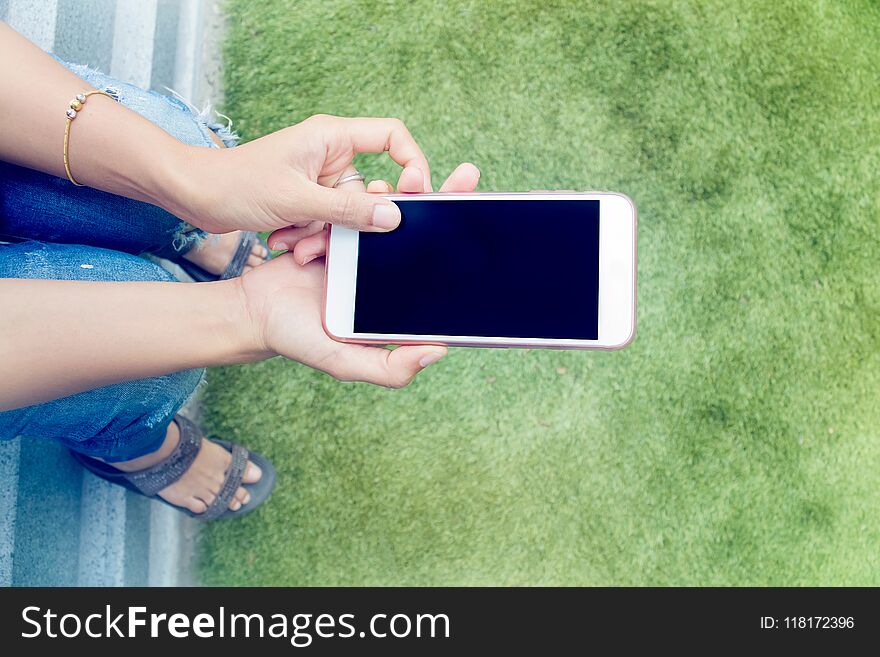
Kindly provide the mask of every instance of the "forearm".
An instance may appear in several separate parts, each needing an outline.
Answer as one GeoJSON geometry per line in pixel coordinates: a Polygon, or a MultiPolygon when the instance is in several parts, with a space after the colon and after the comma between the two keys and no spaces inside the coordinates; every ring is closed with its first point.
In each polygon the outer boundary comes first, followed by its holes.
{"type": "MultiPolygon", "coordinates": [[[[185,145],[139,115],[106,97],[94,94],[86,102],[71,126],[69,146],[71,170],[78,182],[106,191],[171,209],[178,205],[182,180],[192,148],[185,145]]],[[[62,153],[66,108],[75,95],[89,89],[89,85],[5,24],[0,23],[0,86],[3,90],[3,101],[0,105],[0,159],[62,177],[66,177],[62,153]]]]}
{"type": "Polygon", "coordinates": [[[253,361],[268,356],[254,333],[238,280],[199,284],[144,282],[100,282],[0,279],[0,411],[42,402],[121,381],[150,377],[192,368],[253,361]]]}

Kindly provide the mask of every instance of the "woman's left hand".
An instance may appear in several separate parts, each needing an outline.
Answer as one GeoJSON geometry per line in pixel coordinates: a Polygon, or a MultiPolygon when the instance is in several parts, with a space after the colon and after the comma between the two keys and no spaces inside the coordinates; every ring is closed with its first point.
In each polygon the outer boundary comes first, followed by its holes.
{"type": "MultiPolygon", "coordinates": [[[[329,234],[325,223],[320,221],[311,221],[289,226],[275,231],[269,236],[268,245],[274,250],[288,250],[293,252],[295,260],[303,266],[312,260],[325,254],[329,234]]],[[[453,171],[440,188],[440,192],[471,192],[475,190],[480,178],[480,171],[474,164],[462,163],[453,171]]],[[[421,193],[429,190],[425,188],[425,175],[417,166],[408,166],[403,169],[396,188],[399,193],[421,193]]],[[[341,187],[355,192],[362,191],[378,194],[389,194],[395,191],[393,185],[383,180],[373,180],[365,187],[363,182],[355,181],[344,183],[341,187]]]]}
{"type": "Polygon", "coordinates": [[[431,191],[429,162],[405,125],[396,118],[350,118],[325,115],[316,115],[294,125],[234,148],[218,149],[189,146],[182,150],[179,157],[170,158],[177,172],[158,204],[193,225],[212,233],[223,233],[238,230],[270,231],[292,225],[321,221],[364,231],[391,231],[399,224],[400,212],[394,204],[380,197],[349,188],[335,187],[337,181],[353,170],[351,164],[357,153],[386,153],[402,167],[415,167],[422,175],[420,191],[431,191]]]}

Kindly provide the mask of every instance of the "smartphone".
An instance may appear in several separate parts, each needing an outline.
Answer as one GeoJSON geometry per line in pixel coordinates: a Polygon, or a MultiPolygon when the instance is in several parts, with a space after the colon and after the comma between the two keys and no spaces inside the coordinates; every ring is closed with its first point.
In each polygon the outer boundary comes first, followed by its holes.
{"type": "Polygon", "coordinates": [[[634,338],[636,289],[636,207],[627,196],[616,193],[549,193],[438,193],[386,196],[400,207],[402,218],[399,227],[389,233],[368,233],[332,226],[327,250],[323,320],[325,330],[334,340],[372,344],[440,344],[453,346],[582,349],[620,349],[634,338]]]}

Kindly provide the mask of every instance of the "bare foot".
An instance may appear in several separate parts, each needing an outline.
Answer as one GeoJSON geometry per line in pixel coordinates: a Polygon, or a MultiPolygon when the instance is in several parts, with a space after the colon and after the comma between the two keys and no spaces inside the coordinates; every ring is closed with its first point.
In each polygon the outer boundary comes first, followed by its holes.
{"type": "MultiPolygon", "coordinates": [[[[220,235],[209,235],[201,242],[188,251],[183,257],[187,260],[207,271],[218,276],[223,273],[231,260],[240,241],[240,231],[236,231],[220,235]]],[[[254,244],[243,269],[243,273],[265,262],[269,254],[268,250],[258,241],[254,244]]]]}
{"type": "MultiPolygon", "coordinates": [[[[201,513],[206,510],[222,487],[226,472],[231,462],[231,454],[223,447],[208,440],[203,440],[199,453],[190,467],[179,480],[158,492],[162,498],[174,505],[187,508],[194,513],[201,513]]],[[[165,442],[156,452],[130,461],[112,464],[117,468],[126,472],[133,472],[145,469],[165,459],[177,446],[179,439],[179,430],[176,423],[172,421],[168,426],[165,442]]],[[[235,511],[250,501],[250,495],[245,488],[239,487],[229,505],[229,509],[235,511]]],[[[247,484],[257,483],[262,474],[261,469],[249,460],[242,481],[247,484]]]]}

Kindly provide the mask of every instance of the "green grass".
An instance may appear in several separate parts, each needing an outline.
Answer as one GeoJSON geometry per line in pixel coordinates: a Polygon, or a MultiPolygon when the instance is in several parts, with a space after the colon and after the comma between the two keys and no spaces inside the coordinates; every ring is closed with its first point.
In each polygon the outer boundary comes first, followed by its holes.
{"type": "MultiPolygon", "coordinates": [[[[209,428],[269,454],[279,468],[278,492],[262,511],[240,522],[214,524],[206,530],[202,576],[205,583],[242,585],[421,584],[880,584],[880,58],[880,6],[875,2],[512,2],[232,1],[226,5],[232,21],[226,47],[227,110],[246,138],[254,138],[319,112],[404,118],[432,161],[436,183],[461,160],[481,166],[483,190],[547,188],[612,189],[630,194],[639,209],[638,339],[621,353],[457,349],[401,392],[343,383],[282,360],[211,372],[207,403],[209,428]]],[[[357,162],[370,176],[395,176],[388,162],[374,155],[357,162]]]]}

